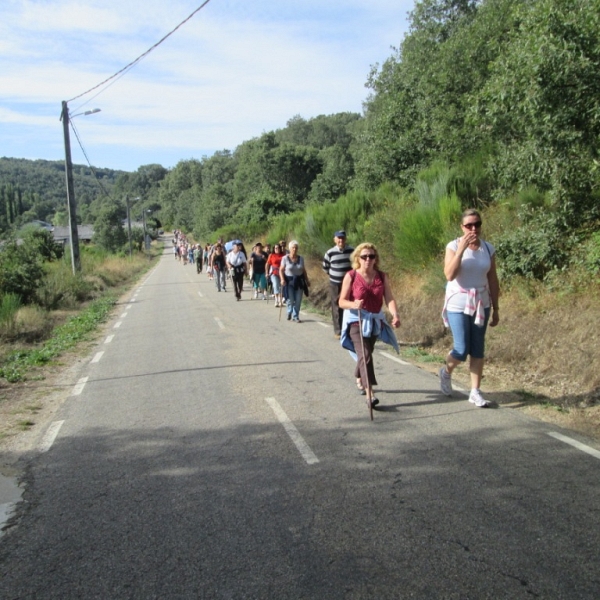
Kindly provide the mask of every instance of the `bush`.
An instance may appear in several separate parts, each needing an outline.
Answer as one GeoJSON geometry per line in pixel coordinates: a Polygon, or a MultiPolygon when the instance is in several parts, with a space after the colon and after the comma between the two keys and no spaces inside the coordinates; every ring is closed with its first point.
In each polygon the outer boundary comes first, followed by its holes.
{"type": "Polygon", "coordinates": [[[20,297],[16,294],[12,293],[5,293],[0,300],[0,334],[5,335],[10,335],[14,334],[16,326],[16,319],[17,313],[21,305],[20,297]]]}
{"type": "Polygon", "coordinates": [[[497,240],[496,247],[499,260],[499,273],[504,277],[522,276],[540,281],[544,281],[550,272],[566,268],[569,258],[569,252],[576,241],[573,235],[565,231],[561,217],[557,214],[549,213],[545,211],[525,210],[520,213],[522,226],[513,229],[505,233],[497,240]]]}
{"type": "Polygon", "coordinates": [[[45,275],[41,257],[31,246],[19,245],[14,240],[6,243],[0,253],[0,289],[5,293],[10,293],[18,295],[24,304],[30,303],[34,300],[37,290],[45,275]]]}
{"type": "Polygon", "coordinates": [[[92,287],[90,283],[86,281],[82,273],[73,274],[70,261],[59,261],[61,262],[51,263],[46,265],[46,276],[36,293],[36,297],[39,304],[43,307],[49,310],[54,310],[60,308],[70,308],[90,298],[92,287]]]}
{"type": "MultiPolygon", "coordinates": [[[[427,201],[405,209],[401,215],[395,235],[395,249],[399,266],[404,270],[421,270],[438,257],[449,240],[455,235],[456,225],[460,221],[461,209],[460,201],[455,194],[436,197],[430,195],[424,196],[427,201]]],[[[438,186],[439,194],[443,188],[438,186]]]]}

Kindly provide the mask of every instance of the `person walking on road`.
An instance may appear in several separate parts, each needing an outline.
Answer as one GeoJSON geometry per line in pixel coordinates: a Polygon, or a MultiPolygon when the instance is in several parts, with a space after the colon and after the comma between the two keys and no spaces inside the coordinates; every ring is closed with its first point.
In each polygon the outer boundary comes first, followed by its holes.
{"type": "Polygon", "coordinates": [[[339,306],[339,302],[343,279],[346,273],[352,269],[351,259],[354,248],[346,244],[346,233],[343,229],[335,232],[334,237],[334,241],[335,245],[326,252],[324,256],[322,265],[323,269],[329,276],[329,288],[334,335],[340,339],[343,317],[343,310],[339,306]]]}
{"type": "Polygon", "coordinates": [[[252,271],[252,280],[254,291],[254,298],[257,299],[261,293],[262,295],[262,299],[267,300],[266,293],[267,288],[266,275],[266,262],[267,258],[263,250],[262,242],[257,242],[254,247],[253,251],[248,262],[252,271]]]}
{"type": "Polygon", "coordinates": [[[399,348],[393,329],[389,326],[382,308],[384,300],[392,316],[392,325],[395,329],[401,325],[395,300],[390,285],[388,276],[379,269],[379,254],[374,244],[361,242],[352,255],[352,269],[344,276],[339,304],[344,311],[341,340],[342,346],[351,352],[352,356],[357,362],[354,373],[358,389],[367,396],[367,402],[372,408],[380,402],[374,395],[373,388],[377,383],[374,370],[373,353],[376,340],[379,339],[391,345],[399,352],[399,348]]]}
{"type": "Polygon", "coordinates": [[[202,273],[203,263],[203,254],[204,254],[202,246],[199,244],[197,244],[195,250],[195,258],[196,264],[197,274],[201,274],[202,273]]]}
{"type": "Polygon", "coordinates": [[[452,396],[452,374],[455,368],[470,356],[470,370],[471,386],[469,402],[480,408],[490,407],[490,403],[481,396],[480,387],[484,364],[485,337],[487,326],[494,327],[499,323],[499,282],[497,274],[495,258],[495,248],[481,238],[482,217],[476,209],[468,209],[462,214],[461,225],[463,235],[446,246],[444,273],[448,282],[446,286],[445,302],[442,314],[445,326],[450,327],[453,337],[453,348],[446,357],[446,365],[439,370],[441,392],[445,395],[452,396]]]}
{"type": "Polygon", "coordinates": [[[269,276],[272,284],[272,288],[275,299],[275,307],[280,307],[282,304],[281,285],[280,276],[280,268],[281,262],[285,254],[280,244],[275,244],[274,247],[273,252],[269,254],[267,261],[267,267],[269,276]]]}
{"type": "Polygon", "coordinates": [[[236,299],[240,301],[243,288],[243,282],[244,276],[247,270],[247,262],[245,254],[241,249],[243,244],[234,242],[232,250],[227,254],[227,262],[232,274],[232,278],[236,299]]]}
{"type": "Polygon", "coordinates": [[[297,323],[301,323],[300,315],[300,311],[303,293],[308,292],[309,282],[304,263],[303,257],[298,254],[299,245],[295,239],[289,242],[289,254],[283,257],[280,266],[280,280],[283,287],[284,285],[284,297],[287,301],[287,321],[292,320],[297,323]]]}
{"type": "Polygon", "coordinates": [[[226,283],[227,267],[222,245],[219,242],[215,247],[211,260],[216,285],[218,292],[226,292],[226,283]]]}

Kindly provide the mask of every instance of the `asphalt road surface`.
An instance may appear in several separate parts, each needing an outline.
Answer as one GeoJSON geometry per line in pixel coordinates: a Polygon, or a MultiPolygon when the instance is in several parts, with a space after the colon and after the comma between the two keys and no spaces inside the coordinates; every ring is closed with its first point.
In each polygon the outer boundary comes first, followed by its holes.
{"type": "Polygon", "coordinates": [[[451,400],[440,395],[437,377],[397,361],[386,346],[376,353],[380,407],[371,423],[365,403],[354,386],[353,361],[335,339],[328,320],[303,312],[303,324],[288,323],[271,302],[251,301],[249,292],[237,303],[231,289],[219,293],[206,276],[176,262],[169,251],[117,309],[103,336],[72,381],[64,381],[69,393],[26,470],[26,489],[16,517],[0,542],[0,599],[142,599],[550,599],[600,599],[600,457],[550,436],[558,430],[508,409],[476,409],[458,392],[451,400]]]}

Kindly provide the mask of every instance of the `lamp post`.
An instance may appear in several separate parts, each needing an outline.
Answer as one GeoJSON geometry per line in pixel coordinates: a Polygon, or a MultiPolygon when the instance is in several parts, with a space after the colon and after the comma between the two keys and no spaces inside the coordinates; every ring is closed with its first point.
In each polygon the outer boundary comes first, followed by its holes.
{"type": "MultiPolygon", "coordinates": [[[[76,206],[74,191],[69,128],[70,118],[67,101],[62,101],[62,107],[61,118],[63,125],[63,129],[65,152],[65,165],[67,197],[70,232],[70,243],[73,274],[81,270],[81,265],[79,247],[79,241],[77,225],[76,206]]],[[[97,108],[92,110],[77,114],[72,116],[87,115],[97,113],[101,110],[97,108]]]]}

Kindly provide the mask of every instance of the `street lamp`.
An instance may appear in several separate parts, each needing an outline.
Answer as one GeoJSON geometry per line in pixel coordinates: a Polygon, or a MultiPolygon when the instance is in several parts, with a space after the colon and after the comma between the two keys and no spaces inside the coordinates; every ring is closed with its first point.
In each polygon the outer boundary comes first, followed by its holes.
{"type": "MultiPolygon", "coordinates": [[[[81,265],[79,249],[79,242],[76,213],[76,205],[74,191],[69,126],[71,117],[68,110],[68,105],[66,101],[62,101],[61,119],[63,124],[63,129],[65,152],[65,165],[67,196],[69,218],[71,255],[73,274],[81,270],[81,265]]],[[[73,117],[81,115],[88,115],[100,112],[101,108],[94,109],[73,115],[73,117]]]]}

